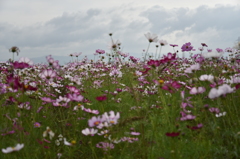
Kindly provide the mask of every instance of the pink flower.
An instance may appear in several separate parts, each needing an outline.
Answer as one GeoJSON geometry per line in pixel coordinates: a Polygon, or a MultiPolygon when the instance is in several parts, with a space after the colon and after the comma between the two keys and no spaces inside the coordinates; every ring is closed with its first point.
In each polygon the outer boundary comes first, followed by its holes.
{"type": "Polygon", "coordinates": [[[105,119],[99,116],[98,117],[94,116],[92,118],[88,120],[88,124],[90,128],[91,127],[97,126],[102,123],[105,119]]]}
{"type": "Polygon", "coordinates": [[[192,47],[190,42],[187,43],[185,43],[181,48],[183,52],[186,51],[191,51],[193,49],[193,45],[192,47]]]}
{"type": "Polygon", "coordinates": [[[57,76],[56,72],[54,70],[48,69],[46,70],[44,70],[39,74],[40,78],[47,79],[47,80],[51,80],[57,76]]]}
{"type": "Polygon", "coordinates": [[[134,135],[140,135],[140,133],[138,132],[132,132],[129,134],[134,135]]]}
{"type": "Polygon", "coordinates": [[[96,49],[96,53],[100,54],[104,54],[106,52],[103,50],[98,49],[97,51],[96,49]]]}
{"type": "Polygon", "coordinates": [[[107,151],[111,149],[114,149],[114,144],[106,142],[98,142],[100,143],[96,144],[96,147],[101,148],[105,151],[107,151]]]}
{"type": "Polygon", "coordinates": [[[216,108],[213,107],[209,108],[209,111],[213,113],[217,113],[216,114],[220,113],[220,112],[219,108],[216,108]]]}
{"type": "Polygon", "coordinates": [[[36,122],[34,123],[34,127],[40,127],[42,125],[40,123],[36,122]]]}
{"type": "Polygon", "coordinates": [[[68,94],[67,96],[70,100],[79,102],[83,100],[83,96],[82,95],[74,94],[68,94]]]}
{"type": "Polygon", "coordinates": [[[183,112],[180,112],[182,116],[180,119],[182,121],[188,120],[192,120],[196,118],[197,117],[190,114],[187,114],[183,112]]]}

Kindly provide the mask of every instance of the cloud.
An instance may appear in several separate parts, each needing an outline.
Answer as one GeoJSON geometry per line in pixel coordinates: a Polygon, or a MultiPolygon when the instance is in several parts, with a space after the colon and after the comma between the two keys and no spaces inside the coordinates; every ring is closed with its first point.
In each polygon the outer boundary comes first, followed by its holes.
{"type": "MultiPolygon", "coordinates": [[[[18,46],[21,51],[20,55],[25,56],[34,57],[51,54],[56,55],[68,55],[74,52],[82,52],[86,55],[93,54],[96,49],[104,49],[108,52],[108,47],[110,40],[108,33],[113,32],[113,37],[115,40],[119,39],[122,43],[123,51],[141,55],[141,51],[147,47],[148,43],[143,34],[149,31],[158,34],[160,39],[166,40],[170,43],[181,45],[189,41],[193,43],[196,49],[202,41],[206,43],[214,49],[217,47],[226,47],[233,46],[234,42],[240,35],[235,34],[240,32],[239,28],[240,24],[237,19],[240,14],[239,6],[226,6],[220,5],[213,7],[203,6],[193,9],[184,7],[168,9],[157,5],[149,8],[143,7],[136,7],[132,5],[122,5],[117,7],[108,9],[92,8],[85,11],[71,12],[65,12],[60,15],[43,22],[36,23],[26,26],[18,26],[4,22],[0,23],[0,51],[5,53],[8,48],[14,45],[18,46]]],[[[171,47],[162,48],[166,53],[172,51],[171,47]]],[[[8,57],[1,55],[0,59],[6,58],[10,58],[10,53],[8,57]]],[[[150,51],[154,52],[155,48],[151,46],[150,51]]]]}

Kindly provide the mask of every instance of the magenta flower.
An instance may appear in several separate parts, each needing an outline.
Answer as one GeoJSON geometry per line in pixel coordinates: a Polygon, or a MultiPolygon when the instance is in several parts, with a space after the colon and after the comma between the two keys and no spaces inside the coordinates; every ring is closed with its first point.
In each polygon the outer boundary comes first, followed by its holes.
{"type": "Polygon", "coordinates": [[[28,63],[15,61],[15,62],[12,63],[12,64],[15,70],[16,69],[22,69],[30,67],[28,63]]]}
{"type": "Polygon", "coordinates": [[[158,60],[151,60],[153,59],[150,60],[146,63],[150,66],[151,66],[155,68],[159,66],[160,65],[160,61],[158,60]]]}
{"type": "Polygon", "coordinates": [[[78,89],[74,86],[66,86],[66,89],[67,87],[69,91],[70,89],[70,92],[78,94],[80,94],[80,90],[78,89]]]}
{"type": "Polygon", "coordinates": [[[193,49],[193,45],[192,47],[190,42],[187,43],[185,43],[181,48],[183,52],[186,51],[191,51],[193,49]]]}
{"type": "Polygon", "coordinates": [[[218,48],[215,50],[219,53],[225,52],[221,49],[219,48],[218,48]]]}
{"type": "Polygon", "coordinates": [[[212,49],[207,49],[208,52],[212,52],[212,49]]]}
{"type": "Polygon", "coordinates": [[[199,123],[201,124],[199,124],[196,126],[188,126],[187,124],[187,128],[194,130],[195,130],[199,129],[203,127],[203,124],[199,123]]]}
{"type": "Polygon", "coordinates": [[[205,43],[201,43],[202,46],[204,47],[208,47],[205,43]]]}
{"type": "Polygon", "coordinates": [[[175,47],[179,46],[175,44],[170,44],[170,46],[175,47]]]}
{"type": "Polygon", "coordinates": [[[96,100],[101,101],[99,102],[103,101],[107,100],[107,99],[106,95],[102,95],[104,96],[100,96],[96,97],[96,100]]]}
{"type": "Polygon", "coordinates": [[[35,122],[34,125],[35,128],[38,127],[42,126],[41,125],[39,122],[35,122]]]}
{"type": "Polygon", "coordinates": [[[169,137],[175,137],[180,135],[180,132],[172,132],[170,133],[166,133],[165,135],[169,137]]]}

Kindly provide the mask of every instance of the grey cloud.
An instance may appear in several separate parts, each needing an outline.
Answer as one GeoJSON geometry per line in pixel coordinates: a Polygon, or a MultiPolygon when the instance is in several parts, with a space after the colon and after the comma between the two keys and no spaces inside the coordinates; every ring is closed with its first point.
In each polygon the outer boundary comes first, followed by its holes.
{"type": "Polygon", "coordinates": [[[162,7],[158,6],[149,9],[141,14],[141,16],[148,18],[150,23],[152,24],[152,30],[158,33],[165,34],[167,34],[175,30],[182,30],[193,25],[195,26],[190,30],[193,32],[200,31],[200,32],[205,30],[208,28],[215,28],[221,30],[239,28],[240,22],[238,21],[240,13],[240,9],[239,6],[220,6],[212,8],[210,8],[206,6],[201,6],[199,7],[195,10],[191,10],[187,8],[178,8],[167,10],[162,7]]]}
{"type": "MultiPolygon", "coordinates": [[[[160,6],[156,6],[147,9],[122,6],[123,7],[115,8],[110,10],[96,9],[90,9],[85,12],[69,13],[64,13],[60,16],[54,18],[44,23],[39,23],[25,27],[16,27],[16,26],[4,23],[0,23],[0,51],[11,46],[16,45],[22,48],[26,48],[25,52],[28,53],[35,52],[48,54],[67,53],[71,53],[79,50],[83,52],[93,52],[97,49],[105,49],[110,41],[108,34],[110,32],[114,32],[113,37],[115,40],[119,39],[122,43],[125,52],[140,52],[147,47],[147,41],[143,35],[148,31],[152,32],[167,38],[175,43],[181,44],[192,40],[199,43],[203,42],[198,39],[207,36],[204,42],[207,42],[212,41],[212,43],[225,46],[230,44],[240,35],[236,35],[236,33],[240,33],[239,22],[237,21],[240,11],[239,6],[220,6],[212,8],[205,6],[198,7],[194,10],[187,8],[180,8],[166,9],[160,6]]],[[[153,52],[155,48],[150,48],[153,52]]]]}

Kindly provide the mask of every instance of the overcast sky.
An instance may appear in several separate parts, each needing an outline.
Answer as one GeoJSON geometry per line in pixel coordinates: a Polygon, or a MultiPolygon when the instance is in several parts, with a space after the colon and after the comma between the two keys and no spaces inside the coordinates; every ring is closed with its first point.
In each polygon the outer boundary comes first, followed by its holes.
{"type": "MultiPolygon", "coordinates": [[[[102,49],[109,52],[109,46],[111,42],[108,34],[113,32],[113,40],[119,39],[122,44],[123,52],[136,56],[141,56],[142,50],[147,48],[148,42],[144,35],[145,33],[149,32],[157,34],[159,38],[165,40],[170,44],[179,44],[178,50],[184,43],[191,42],[196,50],[204,41],[211,49],[232,47],[240,35],[240,0],[203,0],[199,1],[187,0],[144,0],[140,1],[132,0],[63,0],[0,0],[0,61],[8,60],[12,55],[8,50],[13,46],[18,46],[21,51],[18,57],[27,57],[32,58],[50,55],[61,56],[67,56],[71,53],[77,53],[81,52],[85,55],[93,55],[96,49],[102,49]]],[[[164,54],[172,51],[171,46],[166,46],[161,49],[164,54]]],[[[149,51],[155,52],[155,44],[152,44],[149,51]]]]}

